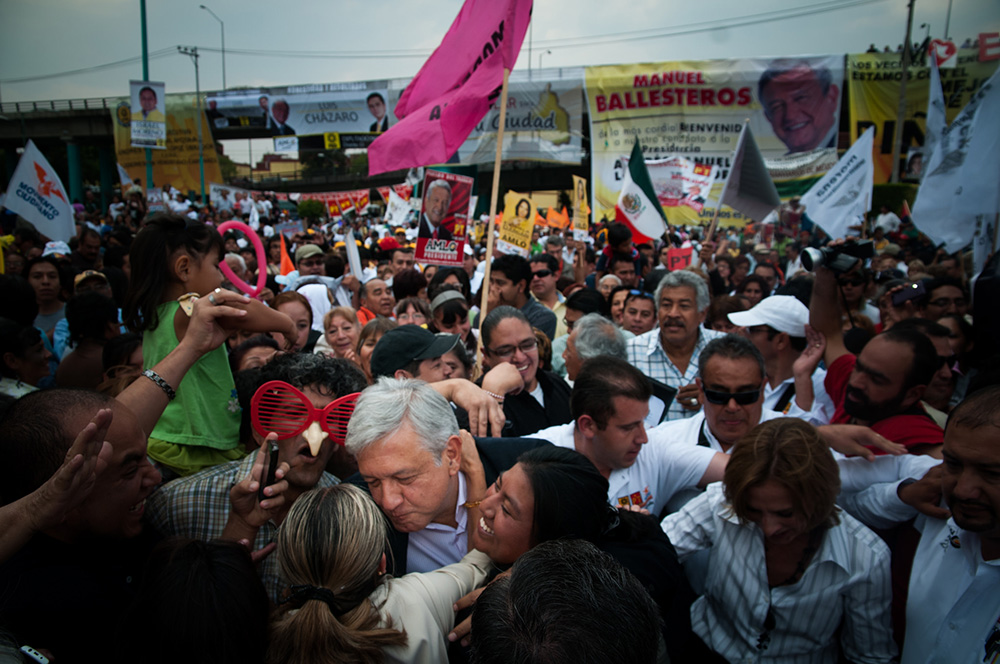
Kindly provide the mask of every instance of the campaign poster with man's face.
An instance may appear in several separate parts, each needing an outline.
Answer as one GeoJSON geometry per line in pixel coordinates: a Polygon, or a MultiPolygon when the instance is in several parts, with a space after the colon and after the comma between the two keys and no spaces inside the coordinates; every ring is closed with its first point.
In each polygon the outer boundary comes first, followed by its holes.
{"type": "Polygon", "coordinates": [[[462,266],[464,246],[466,241],[469,204],[474,181],[471,177],[450,173],[428,170],[424,177],[417,244],[415,258],[417,262],[450,266],[462,266]]]}
{"type": "Polygon", "coordinates": [[[130,85],[130,102],[131,116],[130,120],[131,140],[131,147],[159,149],[166,149],[165,83],[161,82],[141,81],[131,80],[130,85]]]}

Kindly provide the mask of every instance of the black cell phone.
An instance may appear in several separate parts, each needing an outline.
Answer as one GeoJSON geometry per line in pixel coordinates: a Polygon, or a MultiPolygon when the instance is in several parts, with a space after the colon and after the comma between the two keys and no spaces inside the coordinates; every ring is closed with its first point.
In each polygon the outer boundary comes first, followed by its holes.
{"type": "Polygon", "coordinates": [[[901,290],[892,295],[892,306],[898,307],[909,301],[924,297],[926,294],[926,290],[923,281],[919,281],[908,285],[901,290]]]}
{"type": "Polygon", "coordinates": [[[278,463],[278,447],[272,443],[268,443],[269,451],[265,461],[265,466],[262,472],[262,479],[258,491],[258,502],[262,501],[267,497],[264,493],[264,488],[275,483],[275,474],[278,463]]]}

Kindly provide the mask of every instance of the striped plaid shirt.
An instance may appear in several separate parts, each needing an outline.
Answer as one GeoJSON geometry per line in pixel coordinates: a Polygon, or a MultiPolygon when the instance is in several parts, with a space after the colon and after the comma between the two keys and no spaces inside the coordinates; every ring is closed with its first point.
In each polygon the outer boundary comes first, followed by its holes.
{"type": "Polygon", "coordinates": [[[756,524],[741,525],[725,501],[722,483],[714,483],[701,495],[689,502],[681,511],[667,516],[661,524],[682,561],[695,552],[711,549],[705,594],[691,606],[692,628],[710,648],[731,662],[780,662],[784,664],[836,664],[841,650],[846,660],[860,664],[891,662],[899,654],[892,637],[890,621],[890,555],[887,546],[861,523],[841,510],[839,524],[828,530],[798,583],[769,589],[766,570],[764,537],[756,524]],[[770,610],[775,621],[772,631],[764,626],[770,610]]]}
{"type": "MultiPolygon", "coordinates": [[[[206,469],[188,477],[175,480],[163,485],[146,500],[146,519],[161,535],[187,537],[205,541],[220,538],[227,522],[230,510],[229,492],[232,487],[250,474],[256,454],[251,453],[243,459],[222,464],[206,469]]],[[[266,557],[258,567],[269,597],[274,601],[278,601],[286,585],[280,577],[277,557],[273,554],[266,557]]],[[[271,520],[260,527],[252,549],[257,550],[275,540],[277,525],[271,520]]],[[[339,484],[339,479],[325,471],[314,488],[325,488],[339,484]]]]}
{"type": "MultiPolygon", "coordinates": [[[[648,332],[627,341],[627,354],[629,362],[647,376],[677,389],[692,383],[698,375],[698,359],[701,351],[710,340],[726,335],[722,333],[699,326],[699,335],[686,369],[683,373],[672,363],[663,348],[658,327],[648,332]]],[[[695,415],[698,411],[686,411],[675,398],[669,406],[666,421],[687,418],[695,415]]]]}

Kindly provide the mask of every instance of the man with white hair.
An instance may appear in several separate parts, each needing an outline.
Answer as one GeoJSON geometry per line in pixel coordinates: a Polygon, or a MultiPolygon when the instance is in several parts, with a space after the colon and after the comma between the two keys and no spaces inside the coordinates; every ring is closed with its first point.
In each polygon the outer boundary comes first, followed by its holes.
{"type": "Polygon", "coordinates": [[[420,218],[419,237],[431,239],[452,240],[452,233],[442,224],[449,211],[452,195],[451,187],[447,181],[442,179],[436,179],[430,183],[424,196],[424,211],[420,218]]]}
{"type": "Polygon", "coordinates": [[[627,361],[626,340],[620,329],[611,321],[597,313],[590,313],[575,321],[572,333],[568,337],[565,350],[562,354],[565,363],[567,378],[571,381],[575,381],[582,365],[585,361],[598,356],[608,356],[627,361]]]}
{"type": "Polygon", "coordinates": [[[706,281],[692,271],[678,270],[668,273],[657,286],[654,300],[658,309],[658,327],[628,341],[628,361],[649,377],[676,388],[678,392],[668,411],[667,419],[672,420],[691,417],[701,409],[698,386],[694,383],[698,373],[698,356],[707,343],[724,334],[702,327],[711,299],[706,281]]]}
{"type": "Polygon", "coordinates": [[[546,443],[531,439],[480,439],[475,442],[483,467],[468,475],[460,468],[462,443],[455,415],[447,400],[422,380],[383,378],[360,394],[348,427],[345,447],[358,460],[359,474],[349,480],[368,490],[393,525],[389,535],[392,554],[389,571],[397,576],[409,572],[427,572],[458,561],[468,552],[467,530],[476,524],[468,524],[468,510],[476,508],[500,473],[514,465],[520,453],[546,443]]]}

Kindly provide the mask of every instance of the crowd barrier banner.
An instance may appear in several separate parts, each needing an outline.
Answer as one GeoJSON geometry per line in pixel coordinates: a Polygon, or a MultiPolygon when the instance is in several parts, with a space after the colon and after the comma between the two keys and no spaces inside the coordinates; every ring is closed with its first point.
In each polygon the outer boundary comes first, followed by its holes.
{"type": "MultiPolygon", "coordinates": [[[[708,223],[715,211],[710,201],[718,200],[743,123],[747,119],[767,164],[803,153],[831,154],[820,159],[831,165],[836,162],[836,145],[844,65],[843,54],[799,58],[687,61],[592,67],[584,70],[590,120],[592,153],[592,207],[595,220],[613,217],[630,150],[636,138],[641,141],[647,162],[681,155],[702,165],[719,167],[708,203],[699,213],[686,205],[666,209],[670,224],[708,223]]],[[[725,207],[719,215],[721,225],[743,225],[746,218],[725,207]]],[[[667,188],[654,177],[654,188],[667,188]]],[[[780,193],[784,193],[781,181],[776,181],[780,193]]]]}
{"type": "MultiPolygon", "coordinates": [[[[874,180],[877,185],[891,180],[893,143],[897,116],[901,75],[901,58],[900,54],[864,53],[847,55],[848,91],[851,139],[852,145],[870,125],[875,127],[874,180]]],[[[911,65],[908,70],[901,153],[904,179],[920,180],[925,164],[923,149],[925,137],[931,73],[930,66],[911,65]]],[[[997,68],[998,60],[980,60],[986,56],[981,49],[959,49],[955,68],[939,70],[944,100],[946,120],[950,124],[997,68]]]]}
{"type": "MultiPolygon", "coordinates": [[[[198,115],[194,95],[172,95],[168,96],[165,103],[167,131],[166,149],[152,152],[153,180],[157,188],[167,185],[186,193],[200,190],[198,137],[196,126],[198,115]]],[[[122,99],[112,112],[117,161],[127,172],[130,178],[143,181],[147,190],[144,149],[131,147],[130,119],[131,115],[130,105],[127,99],[122,99]]],[[[202,122],[204,166],[204,181],[209,182],[223,182],[213,139],[203,113],[202,122]]]]}

